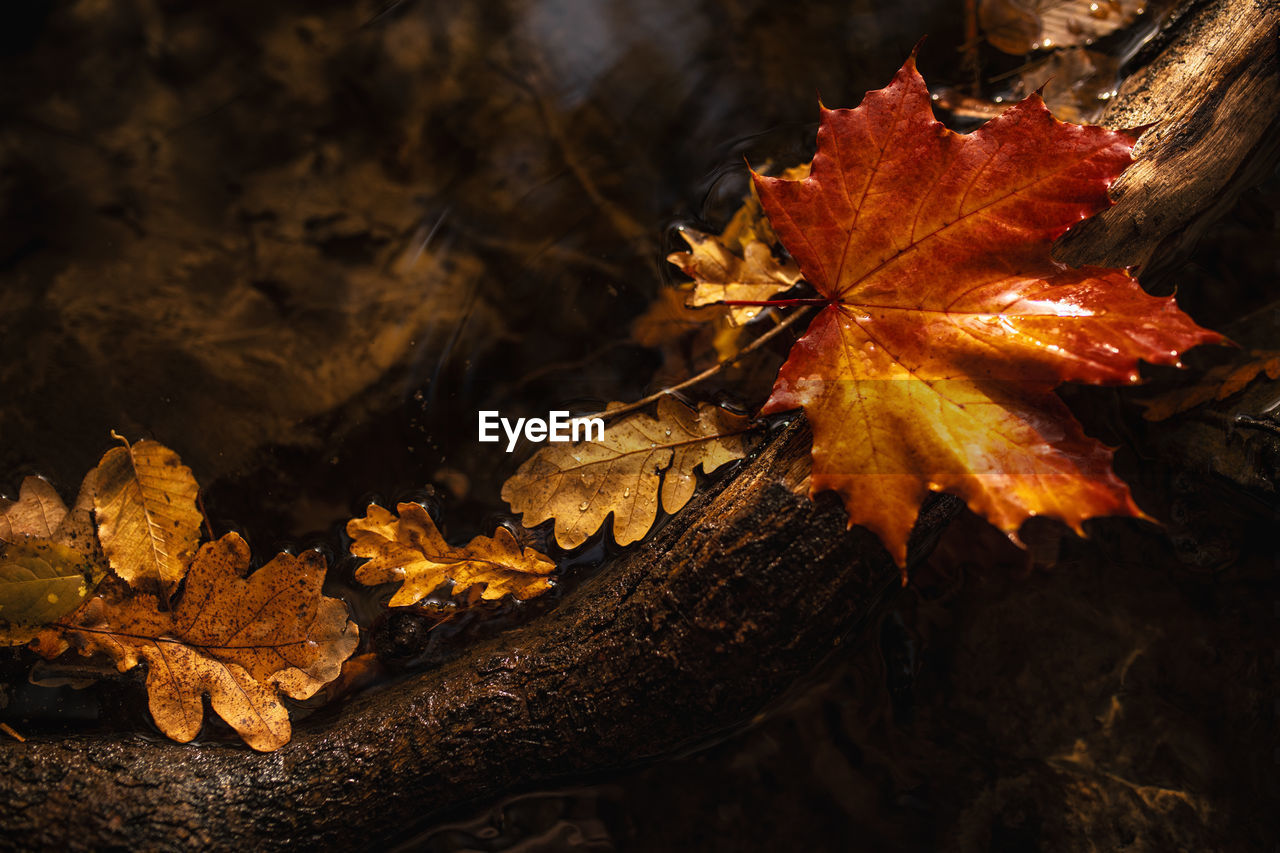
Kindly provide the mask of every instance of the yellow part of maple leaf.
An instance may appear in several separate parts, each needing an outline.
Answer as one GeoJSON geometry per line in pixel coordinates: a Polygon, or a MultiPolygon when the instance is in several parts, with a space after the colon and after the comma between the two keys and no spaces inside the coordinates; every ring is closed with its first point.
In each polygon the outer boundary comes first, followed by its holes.
{"type": "Polygon", "coordinates": [[[196,503],[198,487],[190,469],[182,464],[178,454],[157,442],[145,440],[111,449],[103,456],[96,470],[97,480],[94,505],[98,526],[98,537],[111,568],[132,586],[157,590],[164,596],[170,596],[183,577],[198,543],[202,517],[196,503]]]}
{"type": "Polygon", "coordinates": [[[347,531],[352,540],[350,550],[353,555],[369,559],[355,571],[356,580],[367,585],[394,582],[404,582],[390,600],[390,606],[408,606],[421,600],[446,583],[452,582],[455,595],[482,584],[481,598],[492,600],[509,593],[523,600],[540,594],[551,586],[549,575],[556,569],[553,561],[533,548],[521,546],[509,529],[500,526],[493,537],[478,536],[465,546],[449,547],[425,508],[415,503],[402,503],[397,506],[398,517],[382,507],[371,503],[365,517],[348,521],[347,531]]]}
{"type": "Polygon", "coordinates": [[[644,537],[656,521],[660,479],[662,508],[670,514],[680,510],[693,495],[696,484],[695,468],[700,465],[706,474],[745,455],[744,434],[748,419],[705,403],[695,411],[668,396],[658,400],[657,419],[638,412],[608,425],[603,441],[548,445],[528,459],[503,486],[502,496],[530,527],[554,517],[556,541],[566,550],[583,544],[613,514],[613,535],[618,544],[627,545],[644,537]]]}
{"type": "Polygon", "coordinates": [[[204,717],[203,695],[209,695],[211,706],[254,750],[272,751],[291,739],[291,723],[278,693],[305,700],[340,674],[342,662],[352,654],[358,642],[358,629],[341,600],[322,596],[325,559],[313,550],[297,556],[282,553],[247,578],[242,576],[249,563],[249,547],[236,533],[230,533],[200,548],[191,564],[182,596],[173,611],[162,612],[153,596],[135,593],[116,601],[97,595],[63,622],[41,633],[35,648],[50,658],[72,643],[87,655],[100,651],[114,659],[121,673],[146,662],[149,708],[158,727],[175,741],[188,742],[199,733],[204,717]]]}

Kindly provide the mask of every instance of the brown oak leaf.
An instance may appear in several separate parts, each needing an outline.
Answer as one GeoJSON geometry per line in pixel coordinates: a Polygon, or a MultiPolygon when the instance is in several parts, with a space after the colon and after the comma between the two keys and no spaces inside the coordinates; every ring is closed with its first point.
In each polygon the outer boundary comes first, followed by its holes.
{"type": "Polygon", "coordinates": [[[87,656],[99,651],[114,659],[121,673],[145,663],[149,708],[157,726],[174,741],[189,742],[200,732],[204,716],[203,696],[208,695],[213,710],[255,750],[272,751],[291,739],[291,719],[278,694],[305,700],[339,675],[342,663],[357,648],[358,630],[342,601],[321,594],[326,562],[319,553],[310,550],[298,556],[281,554],[246,578],[250,553],[247,544],[233,532],[200,548],[190,566],[182,595],[173,611],[162,611],[154,596],[117,588],[118,595],[97,595],[69,617],[39,634],[36,649],[51,658],[71,644],[87,656]]]}
{"type": "Polygon", "coordinates": [[[509,593],[520,599],[532,598],[550,588],[555,562],[531,547],[522,546],[508,529],[499,526],[493,537],[477,536],[464,546],[449,546],[424,508],[417,503],[402,503],[397,506],[398,516],[375,504],[369,505],[366,516],[348,521],[347,532],[352,539],[350,550],[353,555],[369,559],[356,570],[356,580],[367,585],[395,582],[403,582],[390,601],[390,606],[411,606],[447,583],[452,583],[452,593],[459,594],[476,587],[482,588],[479,598],[493,600],[509,593]]]}

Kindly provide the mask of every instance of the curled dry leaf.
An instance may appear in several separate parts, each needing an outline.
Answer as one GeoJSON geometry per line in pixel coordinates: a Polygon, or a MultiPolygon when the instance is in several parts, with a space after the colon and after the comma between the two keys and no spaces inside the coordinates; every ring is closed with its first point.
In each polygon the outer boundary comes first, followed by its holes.
{"type": "Polygon", "coordinates": [[[145,662],[149,708],[158,727],[172,739],[187,743],[199,733],[204,717],[203,697],[208,694],[214,712],[232,726],[251,747],[262,752],[277,749],[291,739],[291,724],[278,693],[305,700],[340,674],[342,662],[355,650],[359,634],[342,601],[322,595],[325,559],[313,550],[297,556],[282,553],[247,578],[242,576],[249,563],[249,547],[233,532],[200,548],[191,564],[183,594],[173,611],[161,611],[154,596],[132,592],[118,599],[97,595],[64,621],[41,632],[36,649],[49,658],[73,644],[85,655],[101,652],[114,659],[121,673],[145,662]]]}
{"type": "Polygon", "coordinates": [[[516,513],[522,513],[524,525],[533,526],[553,517],[556,540],[564,549],[576,548],[594,534],[612,513],[614,539],[622,546],[642,539],[656,520],[660,479],[662,508],[669,513],[677,512],[692,496],[696,483],[695,468],[700,465],[706,474],[745,455],[746,418],[704,403],[695,411],[668,396],[659,399],[656,419],[638,412],[608,425],[603,441],[547,445],[527,460],[503,486],[502,495],[516,513]]]}
{"type": "Polygon", "coordinates": [[[1001,51],[1012,54],[1023,54],[1033,50],[1082,45],[1086,45],[1129,24],[1146,11],[1147,0],[982,0],[978,10],[979,22],[989,42],[1001,51]]]}
{"type": "Polygon", "coordinates": [[[800,182],[756,176],[759,195],[778,235],[827,304],[793,348],[762,411],[766,414],[803,407],[814,431],[811,491],[837,490],[851,521],[875,531],[901,566],[921,500],[931,491],[949,491],[1013,538],[1026,517],[1048,514],[1079,530],[1082,519],[1107,514],[1141,515],[1126,487],[1110,469],[1111,450],[1087,436],[1052,389],[1063,381],[1137,383],[1139,360],[1176,365],[1181,350],[1222,337],[1199,327],[1168,298],[1151,297],[1123,270],[1063,267],[1050,256],[1051,243],[1077,222],[1110,205],[1106,189],[1128,164],[1135,137],[1128,133],[1058,122],[1035,94],[969,135],[953,134],[933,118],[930,95],[911,58],[885,89],[868,93],[858,109],[823,110],[811,176],[800,182]]]}
{"type": "Polygon", "coordinates": [[[154,441],[144,440],[132,445],[113,448],[104,455],[96,470],[96,489],[94,500],[100,542],[111,568],[132,586],[159,592],[168,598],[181,580],[199,541],[199,530],[202,518],[196,503],[198,486],[189,468],[183,465],[175,452],[154,441]]]}
{"type": "Polygon", "coordinates": [[[390,606],[407,606],[421,600],[444,584],[452,582],[455,595],[481,586],[480,598],[492,600],[509,593],[521,599],[533,598],[551,586],[549,575],[556,569],[554,562],[533,548],[521,546],[509,529],[500,526],[493,537],[478,536],[464,546],[455,547],[447,545],[431,517],[420,504],[402,503],[397,506],[398,517],[382,507],[371,504],[365,517],[348,521],[347,532],[352,539],[350,550],[353,555],[369,559],[356,570],[356,580],[367,585],[394,582],[403,582],[390,601],[390,606]]]}
{"type": "Polygon", "coordinates": [[[1144,402],[1144,419],[1151,421],[1160,421],[1213,400],[1223,400],[1242,390],[1263,373],[1270,379],[1280,379],[1280,352],[1254,351],[1247,362],[1218,366],[1208,371],[1200,381],[1188,387],[1176,389],[1144,402]]]}

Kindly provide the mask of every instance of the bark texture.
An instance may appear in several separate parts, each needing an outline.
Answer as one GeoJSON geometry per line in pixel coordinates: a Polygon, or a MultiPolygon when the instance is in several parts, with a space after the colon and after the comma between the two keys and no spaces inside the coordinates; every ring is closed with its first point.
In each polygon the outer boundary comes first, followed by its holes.
{"type": "Polygon", "coordinates": [[[1158,53],[1145,52],[1151,59],[1127,77],[1100,123],[1109,127],[1147,128],[1135,151],[1137,162],[1122,174],[1110,191],[1116,205],[1084,223],[1063,241],[1057,256],[1073,264],[1134,265],[1147,269],[1154,264],[1167,268],[1192,246],[1205,225],[1230,208],[1240,190],[1257,180],[1274,161],[1279,140],[1276,105],[1280,102],[1280,61],[1277,54],[1280,5],[1276,0],[1221,0],[1188,4],[1157,37],[1158,53]]]}
{"type": "MultiPolygon", "coordinates": [[[[272,754],[256,754],[238,745],[185,746],[138,737],[79,737],[0,745],[0,771],[7,794],[0,807],[3,846],[32,849],[121,846],[152,849],[200,846],[269,848],[300,844],[327,848],[368,847],[402,835],[425,816],[485,795],[552,778],[620,765],[665,752],[748,719],[857,627],[901,575],[872,536],[859,528],[845,533],[843,511],[835,500],[812,502],[794,491],[806,472],[808,431],[797,422],[779,436],[738,475],[695,502],[644,545],[619,559],[582,586],[550,616],[482,643],[450,663],[353,702],[324,725],[300,726],[292,743],[272,754]]],[[[924,513],[918,535],[939,532],[957,505],[943,498],[924,513]]]]}

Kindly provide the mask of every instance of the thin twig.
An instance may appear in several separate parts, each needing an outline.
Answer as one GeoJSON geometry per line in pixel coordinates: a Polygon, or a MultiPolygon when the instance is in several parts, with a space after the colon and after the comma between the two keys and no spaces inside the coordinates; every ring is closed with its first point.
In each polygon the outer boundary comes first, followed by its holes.
{"type": "Polygon", "coordinates": [[[666,395],[682,390],[700,382],[716,374],[723,368],[736,362],[746,355],[758,349],[809,313],[806,309],[791,315],[731,357],[674,386],[662,389],[631,404],[605,411],[578,416],[582,418],[610,418],[631,412],[644,407],[666,395]]]}
{"type": "Polygon", "coordinates": [[[981,97],[981,66],[978,46],[979,38],[979,27],[977,5],[977,0],[965,0],[964,10],[965,14],[965,42],[963,49],[962,68],[970,74],[969,84],[970,90],[969,94],[975,98],[981,97]]]}

